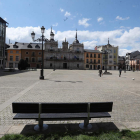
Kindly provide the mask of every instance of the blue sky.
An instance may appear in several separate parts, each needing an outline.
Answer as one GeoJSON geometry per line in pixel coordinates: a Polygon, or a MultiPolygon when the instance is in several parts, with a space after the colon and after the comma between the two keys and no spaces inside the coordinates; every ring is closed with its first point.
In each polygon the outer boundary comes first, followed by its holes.
{"type": "Polygon", "coordinates": [[[55,38],[59,43],[59,47],[62,46],[62,42],[64,39],[66,37],[70,44],[75,40],[75,30],[78,29],[78,38],[81,43],[84,43],[85,49],[93,49],[97,45],[103,45],[107,44],[107,38],[110,37],[110,44],[115,46],[119,46],[119,54],[122,55],[129,51],[139,50],[140,44],[140,0],[46,0],[41,1],[37,0],[0,0],[0,17],[6,20],[9,24],[7,31],[7,44],[9,39],[13,44],[15,41],[20,42],[32,42],[30,34],[33,29],[38,37],[40,36],[40,27],[43,25],[46,29],[45,36],[49,39],[50,27],[53,26],[53,30],[55,34],[55,38]]]}

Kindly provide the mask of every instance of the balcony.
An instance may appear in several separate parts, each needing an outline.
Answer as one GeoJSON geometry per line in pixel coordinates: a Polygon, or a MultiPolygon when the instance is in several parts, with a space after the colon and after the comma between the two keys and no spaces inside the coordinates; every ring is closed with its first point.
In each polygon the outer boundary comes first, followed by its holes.
{"type": "Polygon", "coordinates": [[[75,53],[81,53],[81,51],[76,50],[75,53]]]}
{"type": "Polygon", "coordinates": [[[49,52],[54,52],[56,50],[52,49],[48,49],[49,52]]]}
{"type": "Polygon", "coordinates": [[[69,61],[73,62],[78,61],[79,62],[84,61],[81,57],[81,59],[72,58],[72,59],[65,58],[64,60],[64,58],[60,59],[56,58],[58,59],[49,58],[44,59],[47,61],[69,61]]]}

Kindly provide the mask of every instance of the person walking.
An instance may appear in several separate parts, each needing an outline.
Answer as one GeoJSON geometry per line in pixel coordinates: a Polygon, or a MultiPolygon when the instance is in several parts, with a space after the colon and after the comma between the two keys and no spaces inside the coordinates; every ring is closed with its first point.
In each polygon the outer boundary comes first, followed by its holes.
{"type": "Polygon", "coordinates": [[[119,72],[119,76],[120,78],[121,74],[122,69],[120,67],[119,72]]]}
{"type": "Polygon", "coordinates": [[[99,74],[101,78],[102,73],[102,69],[99,69],[99,74]]]}

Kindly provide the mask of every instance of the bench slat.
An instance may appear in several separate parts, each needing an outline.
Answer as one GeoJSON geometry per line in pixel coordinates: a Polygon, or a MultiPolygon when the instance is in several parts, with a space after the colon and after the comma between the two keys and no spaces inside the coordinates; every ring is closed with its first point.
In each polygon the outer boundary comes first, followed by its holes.
{"type": "Polygon", "coordinates": [[[94,102],[92,103],[91,101],[90,106],[90,112],[112,112],[112,110],[113,102],[96,102],[98,103],[94,102]]]}
{"type": "MultiPolygon", "coordinates": [[[[49,113],[45,114],[47,113],[43,113],[40,115],[41,119],[45,120],[56,119],[79,119],[77,118],[82,119],[86,119],[88,115],[88,113],[72,113],[74,114],[68,113],[49,113]]],[[[14,117],[13,119],[38,119],[38,114],[36,113],[31,113],[27,114],[23,113],[17,113],[14,117]]],[[[90,113],[90,118],[100,118],[107,117],[111,117],[111,116],[108,112],[104,112],[100,113],[102,112],[98,112],[96,113],[90,113]]]]}
{"type": "Polygon", "coordinates": [[[27,103],[23,102],[18,102],[20,103],[13,102],[12,105],[13,113],[39,113],[39,103],[29,103],[31,102],[27,103]]]}
{"type": "Polygon", "coordinates": [[[76,113],[87,112],[87,103],[42,103],[42,113],[76,113]]]}
{"type": "Polygon", "coordinates": [[[12,118],[15,119],[38,119],[38,113],[27,113],[29,114],[23,113],[18,113],[12,118]]]}

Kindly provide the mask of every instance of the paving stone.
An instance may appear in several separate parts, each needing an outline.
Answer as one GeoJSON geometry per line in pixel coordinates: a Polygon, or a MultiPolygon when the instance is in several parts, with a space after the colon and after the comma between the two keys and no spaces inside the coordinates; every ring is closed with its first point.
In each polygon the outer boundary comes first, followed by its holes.
{"type": "MultiPolygon", "coordinates": [[[[12,103],[11,98],[16,100],[13,102],[102,102],[113,101],[113,109],[110,113],[112,117],[110,118],[99,118],[91,119],[89,123],[100,123],[98,122],[106,123],[113,122],[118,128],[122,129],[126,128],[133,129],[140,129],[138,125],[135,128],[135,124],[140,124],[137,122],[140,122],[140,85],[139,87],[140,79],[140,72],[134,72],[128,71],[125,73],[122,72],[122,76],[120,77],[118,76],[119,72],[117,70],[111,71],[112,75],[104,75],[101,77],[98,76],[98,71],[94,70],[95,71],[83,70],[58,70],[54,71],[49,69],[44,70],[45,80],[39,80],[40,70],[35,71],[17,72],[13,74],[0,73],[0,86],[1,84],[0,91],[0,103],[1,107],[7,101],[9,105],[4,108],[0,113],[0,126],[15,126],[22,125],[37,124],[38,122],[34,120],[13,120],[14,115],[16,115],[12,113],[12,103]],[[23,95],[19,96],[22,91],[26,91],[23,95]],[[38,82],[35,86],[31,86],[38,82]],[[28,91],[25,90],[31,87],[28,91]],[[136,80],[132,80],[133,77],[136,80]],[[18,97],[17,99],[14,97],[18,97]]],[[[75,123],[80,123],[84,121],[69,121],[45,121],[44,123],[54,124],[75,123]]]]}

